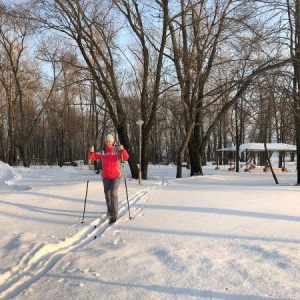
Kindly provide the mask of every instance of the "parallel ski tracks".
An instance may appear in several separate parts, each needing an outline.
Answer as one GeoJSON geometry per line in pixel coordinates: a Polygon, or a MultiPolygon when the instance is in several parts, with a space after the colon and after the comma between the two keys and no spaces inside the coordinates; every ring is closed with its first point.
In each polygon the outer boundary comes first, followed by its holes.
{"type": "MultiPolygon", "coordinates": [[[[17,265],[4,273],[0,277],[0,299],[12,299],[18,295],[37,281],[53,268],[56,263],[64,256],[69,253],[80,249],[95,240],[95,237],[99,236],[109,227],[108,220],[106,213],[102,213],[101,216],[88,223],[84,223],[81,230],[71,237],[67,237],[64,241],[57,243],[41,245],[34,247],[24,255],[17,265]]],[[[131,206],[136,203],[148,194],[148,192],[155,187],[143,189],[128,199],[131,206]]],[[[119,219],[127,213],[127,202],[125,200],[119,204],[119,219]]]]}

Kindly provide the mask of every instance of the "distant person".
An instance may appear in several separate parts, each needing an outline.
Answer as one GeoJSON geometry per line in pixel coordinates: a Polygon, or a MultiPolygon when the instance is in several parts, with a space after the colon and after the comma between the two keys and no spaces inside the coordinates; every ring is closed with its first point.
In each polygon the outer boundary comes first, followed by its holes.
{"type": "Polygon", "coordinates": [[[121,144],[118,148],[114,144],[114,138],[111,134],[107,134],[105,138],[105,146],[98,152],[94,152],[94,146],[90,147],[88,157],[89,160],[93,161],[101,159],[102,170],[102,174],[104,190],[108,213],[110,217],[109,223],[112,224],[116,222],[118,214],[118,189],[120,184],[121,176],[121,165],[120,167],[121,160],[129,160],[129,155],[128,153],[121,144]]]}

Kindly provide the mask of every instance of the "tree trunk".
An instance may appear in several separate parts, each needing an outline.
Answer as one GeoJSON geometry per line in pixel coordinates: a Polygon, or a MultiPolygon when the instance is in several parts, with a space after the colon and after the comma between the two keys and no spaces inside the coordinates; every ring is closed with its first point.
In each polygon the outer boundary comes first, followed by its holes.
{"type": "Polygon", "coordinates": [[[24,142],[26,143],[21,143],[23,144],[18,147],[18,148],[20,152],[20,156],[23,161],[23,166],[26,167],[30,167],[31,159],[31,157],[28,143],[24,142]]]}
{"type": "Polygon", "coordinates": [[[178,152],[177,161],[177,171],[176,178],[182,178],[182,163],[184,155],[185,152],[188,146],[189,141],[191,136],[191,134],[194,128],[195,123],[193,121],[189,126],[183,143],[182,144],[178,152]]]}
{"type": "Polygon", "coordinates": [[[296,58],[294,61],[294,75],[296,82],[295,87],[296,87],[294,111],[295,126],[296,134],[297,158],[297,185],[300,185],[300,59],[300,43],[299,39],[300,33],[300,5],[299,1],[295,1],[295,49],[296,53],[295,54],[296,58]]]}
{"type": "Polygon", "coordinates": [[[192,137],[188,145],[190,157],[190,161],[191,169],[190,176],[192,176],[203,175],[201,161],[199,149],[198,145],[194,140],[192,137]]]}
{"type": "Polygon", "coordinates": [[[127,126],[121,126],[121,125],[117,127],[117,131],[120,141],[120,142],[125,148],[128,152],[129,154],[129,158],[128,162],[131,172],[132,178],[137,179],[139,178],[139,169],[137,165],[138,157],[137,159],[136,152],[133,151],[129,141],[127,129],[127,126]]]}

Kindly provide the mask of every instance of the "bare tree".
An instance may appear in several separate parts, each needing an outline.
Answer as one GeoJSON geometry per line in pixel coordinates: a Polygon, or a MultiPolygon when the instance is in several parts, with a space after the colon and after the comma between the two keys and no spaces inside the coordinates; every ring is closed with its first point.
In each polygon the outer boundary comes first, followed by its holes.
{"type": "Polygon", "coordinates": [[[267,8],[270,19],[273,19],[272,26],[274,28],[278,28],[276,36],[278,43],[281,43],[284,52],[286,49],[287,44],[290,51],[290,57],[292,60],[293,73],[292,74],[292,91],[294,119],[297,151],[297,184],[300,185],[300,45],[299,41],[300,29],[300,3],[296,0],[282,0],[280,1],[267,0],[258,2],[265,4],[262,6],[267,8]]]}
{"type": "MultiPolygon", "coordinates": [[[[215,127],[232,106],[236,105],[237,110],[239,101],[256,76],[273,69],[278,68],[290,62],[288,58],[282,62],[281,55],[278,51],[268,51],[270,42],[276,43],[275,39],[271,39],[271,32],[259,18],[258,6],[255,6],[255,1],[213,1],[206,3],[199,1],[186,1],[182,0],[180,12],[172,20],[170,16],[170,30],[172,37],[172,59],[176,69],[178,81],[180,86],[186,119],[186,139],[182,145],[188,141],[191,164],[191,175],[197,175],[202,174],[202,164],[205,160],[205,150],[215,127]],[[211,119],[210,108],[213,104],[219,111],[211,119]],[[218,81],[214,79],[216,74],[229,74],[224,77],[219,77],[218,81]],[[244,65],[244,74],[239,72],[242,64],[244,65]],[[248,51],[240,51],[243,47],[248,51]]],[[[241,133],[236,131],[235,141],[239,144],[241,133]]],[[[179,155],[178,164],[179,169],[181,160],[179,155]]],[[[176,175],[180,177],[180,169],[176,175]]]]}
{"type": "Polygon", "coordinates": [[[77,0],[79,1],[43,1],[37,0],[29,2],[27,14],[31,18],[37,20],[46,30],[53,30],[64,38],[68,37],[69,41],[77,46],[79,52],[85,63],[85,67],[94,83],[98,92],[105,103],[105,107],[109,113],[117,132],[121,143],[129,150],[130,158],[129,162],[133,177],[138,178],[137,160],[129,143],[127,132],[127,116],[122,104],[121,81],[119,75],[119,67],[116,43],[116,37],[119,29],[114,26],[112,13],[110,14],[112,7],[110,1],[98,1],[88,2],[77,0]]]}
{"type": "Polygon", "coordinates": [[[129,23],[129,27],[138,42],[140,50],[133,50],[132,54],[140,63],[141,72],[136,77],[136,81],[139,93],[138,96],[140,99],[139,107],[141,119],[145,122],[142,126],[142,163],[141,167],[143,179],[147,179],[147,174],[149,159],[149,146],[151,130],[156,122],[156,116],[161,93],[162,93],[160,85],[162,76],[164,51],[167,39],[168,11],[168,1],[154,1],[157,5],[156,12],[151,6],[151,11],[149,11],[149,6],[141,1],[132,0],[132,1],[123,0],[121,1],[113,1],[129,23]],[[155,28],[146,24],[149,24],[148,15],[142,12],[147,9],[149,14],[153,13],[159,21],[160,10],[162,13],[162,24],[160,28],[155,28]]]}
{"type": "MultiPolygon", "coordinates": [[[[174,63],[181,94],[181,100],[184,108],[185,116],[186,137],[183,142],[178,155],[177,168],[178,166],[177,177],[181,177],[181,172],[180,168],[183,154],[187,146],[188,146],[191,163],[191,175],[198,175],[202,174],[202,167],[201,156],[204,160],[204,152],[199,152],[204,149],[201,146],[205,134],[204,131],[204,106],[207,106],[205,93],[210,83],[210,77],[216,65],[221,42],[223,43],[232,33],[229,29],[231,20],[234,15],[233,11],[240,9],[239,5],[245,4],[247,8],[251,7],[241,1],[211,1],[209,4],[202,1],[188,1],[180,0],[180,12],[173,12],[174,17],[169,16],[170,21],[169,26],[172,38],[172,49],[170,58],[174,63]]],[[[219,65],[222,62],[218,60],[219,65]]]]}
{"type": "Polygon", "coordinates": [[[2,11],[0,31],[0,45],[2,52],[6,59],[6,63],[2,69],[2,75],[1,82],[6,92],[6,98],[8,102],[8,112],[9,132],[11,140],[10,147],[17,147],[24,166],[29,167],[31,159],[31,152],[30,141],[38,122],[41,111],[36,100],[36,92],[39,88],[40,81],[37,62],[33,59],[30,62],[27,41],[34,32],[31,22],[20,19],[13,18],[6,11],[2,11]]]}
{"type": "Polygon", "coordinates": [[[297,184],[300,185],[300,42],[299,38],[300,34],[300,5],[299,1],[287,1],[287,11],[289,24],[290,36],[290,53],[292,58],[294,58],[293,63],[294,74],[293,75],[293,91],[294,105],[293,103],[296,136],[297,156],[297,184]]]}

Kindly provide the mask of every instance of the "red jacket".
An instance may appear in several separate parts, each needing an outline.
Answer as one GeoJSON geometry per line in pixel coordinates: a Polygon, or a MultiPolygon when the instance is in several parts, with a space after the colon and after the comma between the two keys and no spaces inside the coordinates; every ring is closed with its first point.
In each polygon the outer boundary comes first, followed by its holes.
{"type": "Polygon", "coordinates": [[[121,166],[120,168],[121,156],[123,160],[128,160],[129,156],[128,152],[124,149],[120,151],[115,147],[114,146],[110,147],[105,146],[101,151],[96,153],[94,152],[90,152],[88,156],[89,160],[93,161],[97,160],[101,158],[102,162],[102,177],[105,179],[112,179],[117,178],[121,176],[121,166]]]}

